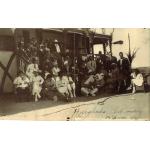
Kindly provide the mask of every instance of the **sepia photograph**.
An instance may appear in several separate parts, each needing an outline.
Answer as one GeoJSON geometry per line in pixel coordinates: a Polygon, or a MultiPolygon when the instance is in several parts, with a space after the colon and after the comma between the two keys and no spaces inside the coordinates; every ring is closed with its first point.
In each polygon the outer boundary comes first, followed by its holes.
{"type": "Polygon", "coordinates": [[[150,28],[0,28],[0,120],[28,120],[61,121],[76,121],[125,120],[150,120],[150,28]]]}

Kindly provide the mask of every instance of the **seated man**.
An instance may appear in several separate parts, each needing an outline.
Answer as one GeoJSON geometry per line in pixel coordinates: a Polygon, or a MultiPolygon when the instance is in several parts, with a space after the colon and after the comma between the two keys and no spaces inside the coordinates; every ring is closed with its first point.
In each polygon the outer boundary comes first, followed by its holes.
{"type": "Polygon", "coordinates": [[[91,75],[87,77],[83,82],[81,86],[81,93],[87,96],[91,95],[92,96],[96,96],[96,94],[98,91],[98,87],[96,87],[95,80],[95,76],[93,75],[91,75]]]}
{"type": "Polygon", "coordinates": [[[29,93],[29,84],[30,82],[28,78],[24,73],[20,72],[18,76],[19,77],[16,77],[13,83],[15,86],[15,92],[19,97],[19,98],[22,102],[23,98],[28,98],[26,97],[29,93]]]}
{"type": "Polygon", "coordinates": [[[136,91],[136,86],[142,86],[144,82],[144,80],[143,75],[138,71],[140,70],[136,69],[132,72],[134,73],[131,73],[131,76],[132,80],[131,78],[132,89],[132,93],[135,93],[136,91]]]}
{"type": "Polygon", "coordinates": [[[56,84],[55,80],[50,73],[49,76],[48,74],[45,81],[44,81],[42,93],[43,93],[44,98],[49,99],[47,100],[51,99],[55,101],[58,101],[59,97],[60,99],[64,98],[59,93],[56,88],[56,84]]]}
{"type": "Polygon", "coordinates": [[[97,90],[101,90],[102,86],[103,88],[105,84],[104,74],[102,73],[98,73],[94,76],[95,82],[95,87],[96,87],[99,89],[97,90]]]}
{"type": "Polygon", "coordinates": [[[68,81],[66,81],[66,80],[62,74],[61,73],[58,75],[61,75],[54,78],[56,84],[56,88],[58,92],[68,100],[69,96],[68,85],[68,81]]]}
{"type": "Polygon", "coordinates": [[[92,56],[89,56],[89,59],[87,63],[87,69],[92,71],[93,72],[97,71],[96,70],[96,62],[92,56]]]}

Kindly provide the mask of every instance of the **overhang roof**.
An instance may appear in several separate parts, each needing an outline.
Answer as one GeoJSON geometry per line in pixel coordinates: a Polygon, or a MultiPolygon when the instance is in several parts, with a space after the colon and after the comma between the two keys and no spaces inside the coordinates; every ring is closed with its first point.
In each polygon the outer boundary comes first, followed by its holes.
{"type": "Polygon", "coordinates": [[[0,35],[7,36],[13,36],[14,34],[13,30],[11,29],[13,28],[0,28],[0,35]]]}

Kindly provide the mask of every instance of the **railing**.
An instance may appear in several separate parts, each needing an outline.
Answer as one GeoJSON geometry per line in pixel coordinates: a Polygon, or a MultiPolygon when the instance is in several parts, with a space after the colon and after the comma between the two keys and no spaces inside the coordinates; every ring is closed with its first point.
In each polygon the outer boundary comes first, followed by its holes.
{"type": "Polygon", "coordinates": [[[30,57],[23,51],[19,50],[21,51],[19,51],[16,53],[17,57],[18,65],[18,70],[24,72],[25,74],[27,66],[28,65],[30,61],[30,57]]]}

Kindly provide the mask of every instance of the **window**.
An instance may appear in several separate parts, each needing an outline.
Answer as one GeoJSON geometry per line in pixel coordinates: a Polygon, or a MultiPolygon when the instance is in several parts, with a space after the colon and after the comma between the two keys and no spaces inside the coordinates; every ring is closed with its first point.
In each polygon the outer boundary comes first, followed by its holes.
{"type": "Polygon", "coordinates": [[[94,54],[98,54],[100,50],[103,54],[103,45],[101,44],[95,44],[93,48],[94,50],[94,54]]]}

